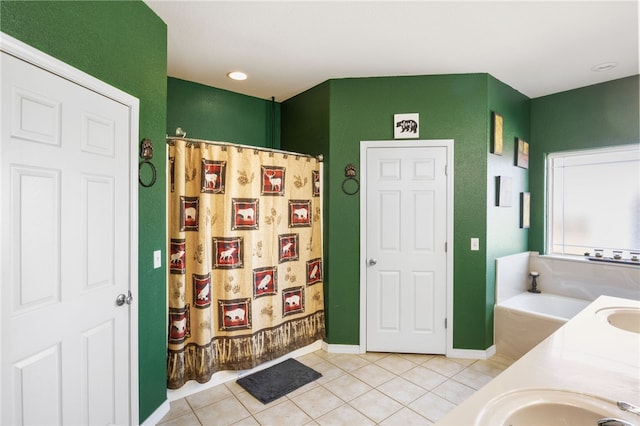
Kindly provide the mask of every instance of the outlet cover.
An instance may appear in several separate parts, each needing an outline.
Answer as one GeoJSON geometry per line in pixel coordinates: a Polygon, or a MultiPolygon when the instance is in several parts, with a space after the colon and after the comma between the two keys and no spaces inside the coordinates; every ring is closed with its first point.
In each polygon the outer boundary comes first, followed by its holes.
{"type": "Polygon", "coordinates": [[[153,259],[154,269],[156,269],[160,268],[162,263],[161,260],[161,250],[155,250],[153,253],[153,259]]]}
{"type": "Polygon", "coordinates": [[[479,251],[479,238],[473,237],[475,238],[471,238],[471,251],[479,251]]]}

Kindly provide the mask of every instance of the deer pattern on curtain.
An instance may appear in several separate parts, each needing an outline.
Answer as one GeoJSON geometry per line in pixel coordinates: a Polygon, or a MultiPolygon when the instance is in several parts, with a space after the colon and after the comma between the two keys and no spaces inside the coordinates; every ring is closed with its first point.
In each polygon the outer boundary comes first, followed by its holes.
{"type": "Polygon", "coordinates": [[[168,354],[168,388],[177,389],[189,380],[206,383],[216,371],[249,369],[325,337],[319,162],[313,157],[200,141],[170,139],[169,144],[169,176],[168,201],[169,205],[168,354]]]}

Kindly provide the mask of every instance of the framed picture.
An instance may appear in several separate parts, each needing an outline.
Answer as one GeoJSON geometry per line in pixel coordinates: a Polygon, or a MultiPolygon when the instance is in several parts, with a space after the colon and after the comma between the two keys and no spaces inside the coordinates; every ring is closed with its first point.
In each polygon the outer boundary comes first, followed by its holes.
{"type": "Polygon", "coordinates": [[[520,228],[526,229],[530,227],[530,192],[524,192],[520,194],[520,228]]]}
{"type": "Polygon", "coordinates": [[[515,165],[522,168],[528,169],[529,159],[529,143],[519,138],[516,138],[515,160],[515,165]]]}
{"type": "Polygon", "coordinates": [[[502,155],[503,149],[503,117],[499,114],[495,112],[492,112],[491,127],[491,153],[498,155],[502,155]]]}
{"type": "Polygon", "coordinates": [[[496,206],[503,207],[512,207],[512,178],[505,176],[496,176],[496,206]]]}
{"type": "Polygon", "coordinates": [[[419,138],[419,113],[408,113],[406,114],[394,114],[394,139],[400,139],[419,138]]]}

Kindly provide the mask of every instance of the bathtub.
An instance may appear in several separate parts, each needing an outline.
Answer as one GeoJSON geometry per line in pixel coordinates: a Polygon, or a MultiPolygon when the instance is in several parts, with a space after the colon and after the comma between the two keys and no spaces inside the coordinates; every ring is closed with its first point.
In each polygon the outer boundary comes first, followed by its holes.
{"type": "Polygon", "coordinates": [[[586,300],[578,299],[546,293],[537,294],[524,292],[500,302],[495,306],[494,315],[494,328],[496,352],[513,359],[518,359],[559,328],[570,319],[592,302],[586,300]]]}

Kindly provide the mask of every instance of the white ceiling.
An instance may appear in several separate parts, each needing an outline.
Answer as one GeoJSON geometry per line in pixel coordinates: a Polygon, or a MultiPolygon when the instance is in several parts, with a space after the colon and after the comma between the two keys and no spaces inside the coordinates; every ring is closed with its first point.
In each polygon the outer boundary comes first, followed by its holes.
{"type": "Polygon", "coordinates": [[[639,1],[453,1],[252,1],[144,0],[148,5],[168,26],[168,75],[174,77],[260,98],[283,101],[329,79],[355,77],[474,73],[488,73],[531,98],[639,74],[639,1]],[[225,75],[234,69],[246,72],[250,78],[241,82],[231,80],[225,75]],[[596,72],[591,67],[608,62],[618,63],[613,70],[596,72]]]}

